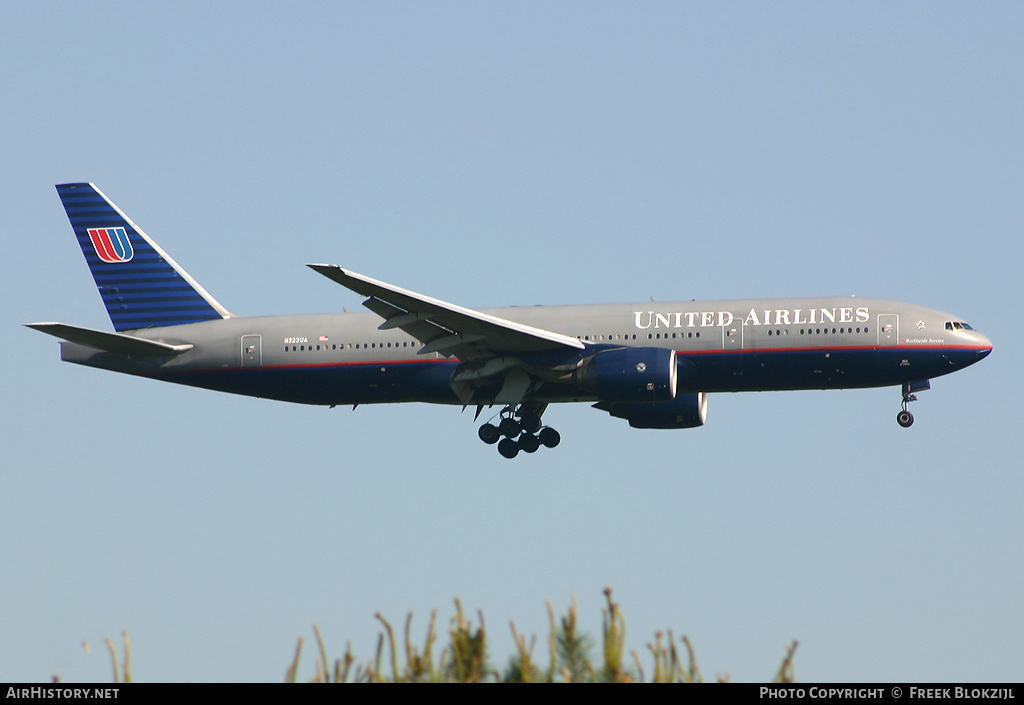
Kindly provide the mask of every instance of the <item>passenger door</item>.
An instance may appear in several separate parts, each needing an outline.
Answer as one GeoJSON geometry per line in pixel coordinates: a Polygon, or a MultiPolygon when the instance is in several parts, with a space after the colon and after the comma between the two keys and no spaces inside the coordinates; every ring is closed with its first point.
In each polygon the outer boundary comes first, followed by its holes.
{"type": "Polygon", "coordinates": [[[242,367],[260,367],[262,363],[261,344],[261,336],[257,334],[241,336],[241,361],[242,367]]]}
{"type": "Polygon", "coordinates": [[[898,343],[899,339],[898,318],[898,314],[878,314],[878,320],[877,332],[878,338],[878,346],[895,347],[898,343]]]}

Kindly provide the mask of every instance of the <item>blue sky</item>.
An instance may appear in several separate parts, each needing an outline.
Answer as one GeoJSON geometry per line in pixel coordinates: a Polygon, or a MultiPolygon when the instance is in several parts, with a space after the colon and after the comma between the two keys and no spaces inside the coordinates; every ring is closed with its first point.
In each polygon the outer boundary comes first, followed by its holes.
{"type": "Polygon", "coordinates": [[[599,636],[603,587],[610,585],[627,618],[627,646],[640,652],[658,629],[690,635],[704,672],[746,681],[771,678],[790,640],[799,639],[795,674],[804,681],[1019,681],[1024,650],[1024,544],[1019,353],[1024,172],[1024,10],[1019,3],[107,3],[48,2],[11,4],[0,27],[4,109],[0,176],[9,210],[0,232],[14,253],[2,261],[3,491],[0,495],[0,680],[108,680],[103,638],[131,632],[138,681],[281,680],[298,639],[317,621],[335,657],[348,641],[367,660],[375,648],[378,610],[397,624],[412,610],[421,636],[433,607],[446,625],[454,598],[485,615],[497,666],[514,650],[506,624],[545,637],[545,599],[561,611],[577,596],[584,629],[599,636]],[[898,389],[712,395],[707,426],[683,432],[638,431],[585,405],[551,408],[545,418],[563,434],[562,446],[508,463],[478,441],[470,412],[423,405],[327,410],[181,388],[58,363],[57,343],[20,325],[49,320],[110,328],[52,184],[92,180],[230,310],[241,315],[357,310],[361,299],[302,266],[330,261],[403,287],[468,306],[851,294],[910,301],[954,313],[990,336],[996,351],[980,365],[935,381],[915,405],[912,430],[897,427],[898,389]]]}

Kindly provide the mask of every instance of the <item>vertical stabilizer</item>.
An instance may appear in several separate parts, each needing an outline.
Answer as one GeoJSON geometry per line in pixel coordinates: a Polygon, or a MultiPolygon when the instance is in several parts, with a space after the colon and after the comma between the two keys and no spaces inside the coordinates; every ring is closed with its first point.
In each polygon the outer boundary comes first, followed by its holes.
{"type": "Polygon", "coordinates": [[[116,331],[185,324],[230,317],[226,309],[189,275],[101,192],[91,183],[56,185],[57,190],[116,331]]]}

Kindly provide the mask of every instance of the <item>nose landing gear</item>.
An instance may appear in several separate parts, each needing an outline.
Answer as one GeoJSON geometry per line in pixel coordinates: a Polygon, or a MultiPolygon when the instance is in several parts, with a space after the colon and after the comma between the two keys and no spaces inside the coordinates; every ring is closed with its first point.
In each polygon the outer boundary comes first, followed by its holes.
{"type": "Polygon", "coordinates": [[[535,452],[542,446],[553,449],[560,443],[560,435],[554,428],[542,426],[541,416],[547,405],[527,404],[516,405],[508,405],[499,414],[500,420],[497,426],[489,422],[482,425],[479,429],[478,434],[481,440],[488,444],[497,444],[498,452],[507,459],[515,458],[520,452],[531,453],[535,452]]]}
{"type": "Polygon", "coordinates": [[[902,388],[902,409],[897,415],[897,421],[900,426],[906,428],[910,427],[914,422],[914,416],[908,409],[909,403],[917,400],[917,396],[912,392],[922,391],[930,388],[930,381],[926,379],[903,382],[902,388]]]}

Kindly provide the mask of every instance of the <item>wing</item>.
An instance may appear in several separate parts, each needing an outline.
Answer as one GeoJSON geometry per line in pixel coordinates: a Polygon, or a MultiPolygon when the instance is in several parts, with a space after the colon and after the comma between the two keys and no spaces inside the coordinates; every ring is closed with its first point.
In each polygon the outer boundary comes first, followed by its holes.
{"type": "MultiPolygon", "coordinates": [[[[421,353],[435,352],[447,357],[456,357],[461,361],[451,377],[452,389],[463,403],[489,403],[520,404],[543,382],[538,375],[554,369],[540,370],[523,359],[537,353],[566,352],[573,359],[587,346],[576,338],[518,323],[405,290],[341,268],[335,265],[309,264],[311,268],[347,288],[368,297],[362,304],[383,318],[382,330],[398,328],[424,342],[421,353]],[[481,398],[478,389],[489,387],[493,390],[481,398]]],[[[570,367],[579,363],[574,359],[570,367]]]]}
{"type": "Polygon", "coordinates": [[[466,361],[497,356],[560,349],[584,350],[586,345],[576,338],[518,323],[405,290],[341,268],[335,265],[309,264],[311,268],[347,288],[368,297],[362,305],[384,318],[380,330],[398,328],[424,342],[421,353],[436,352],[447,357],[454,356],[466,361]]]}

